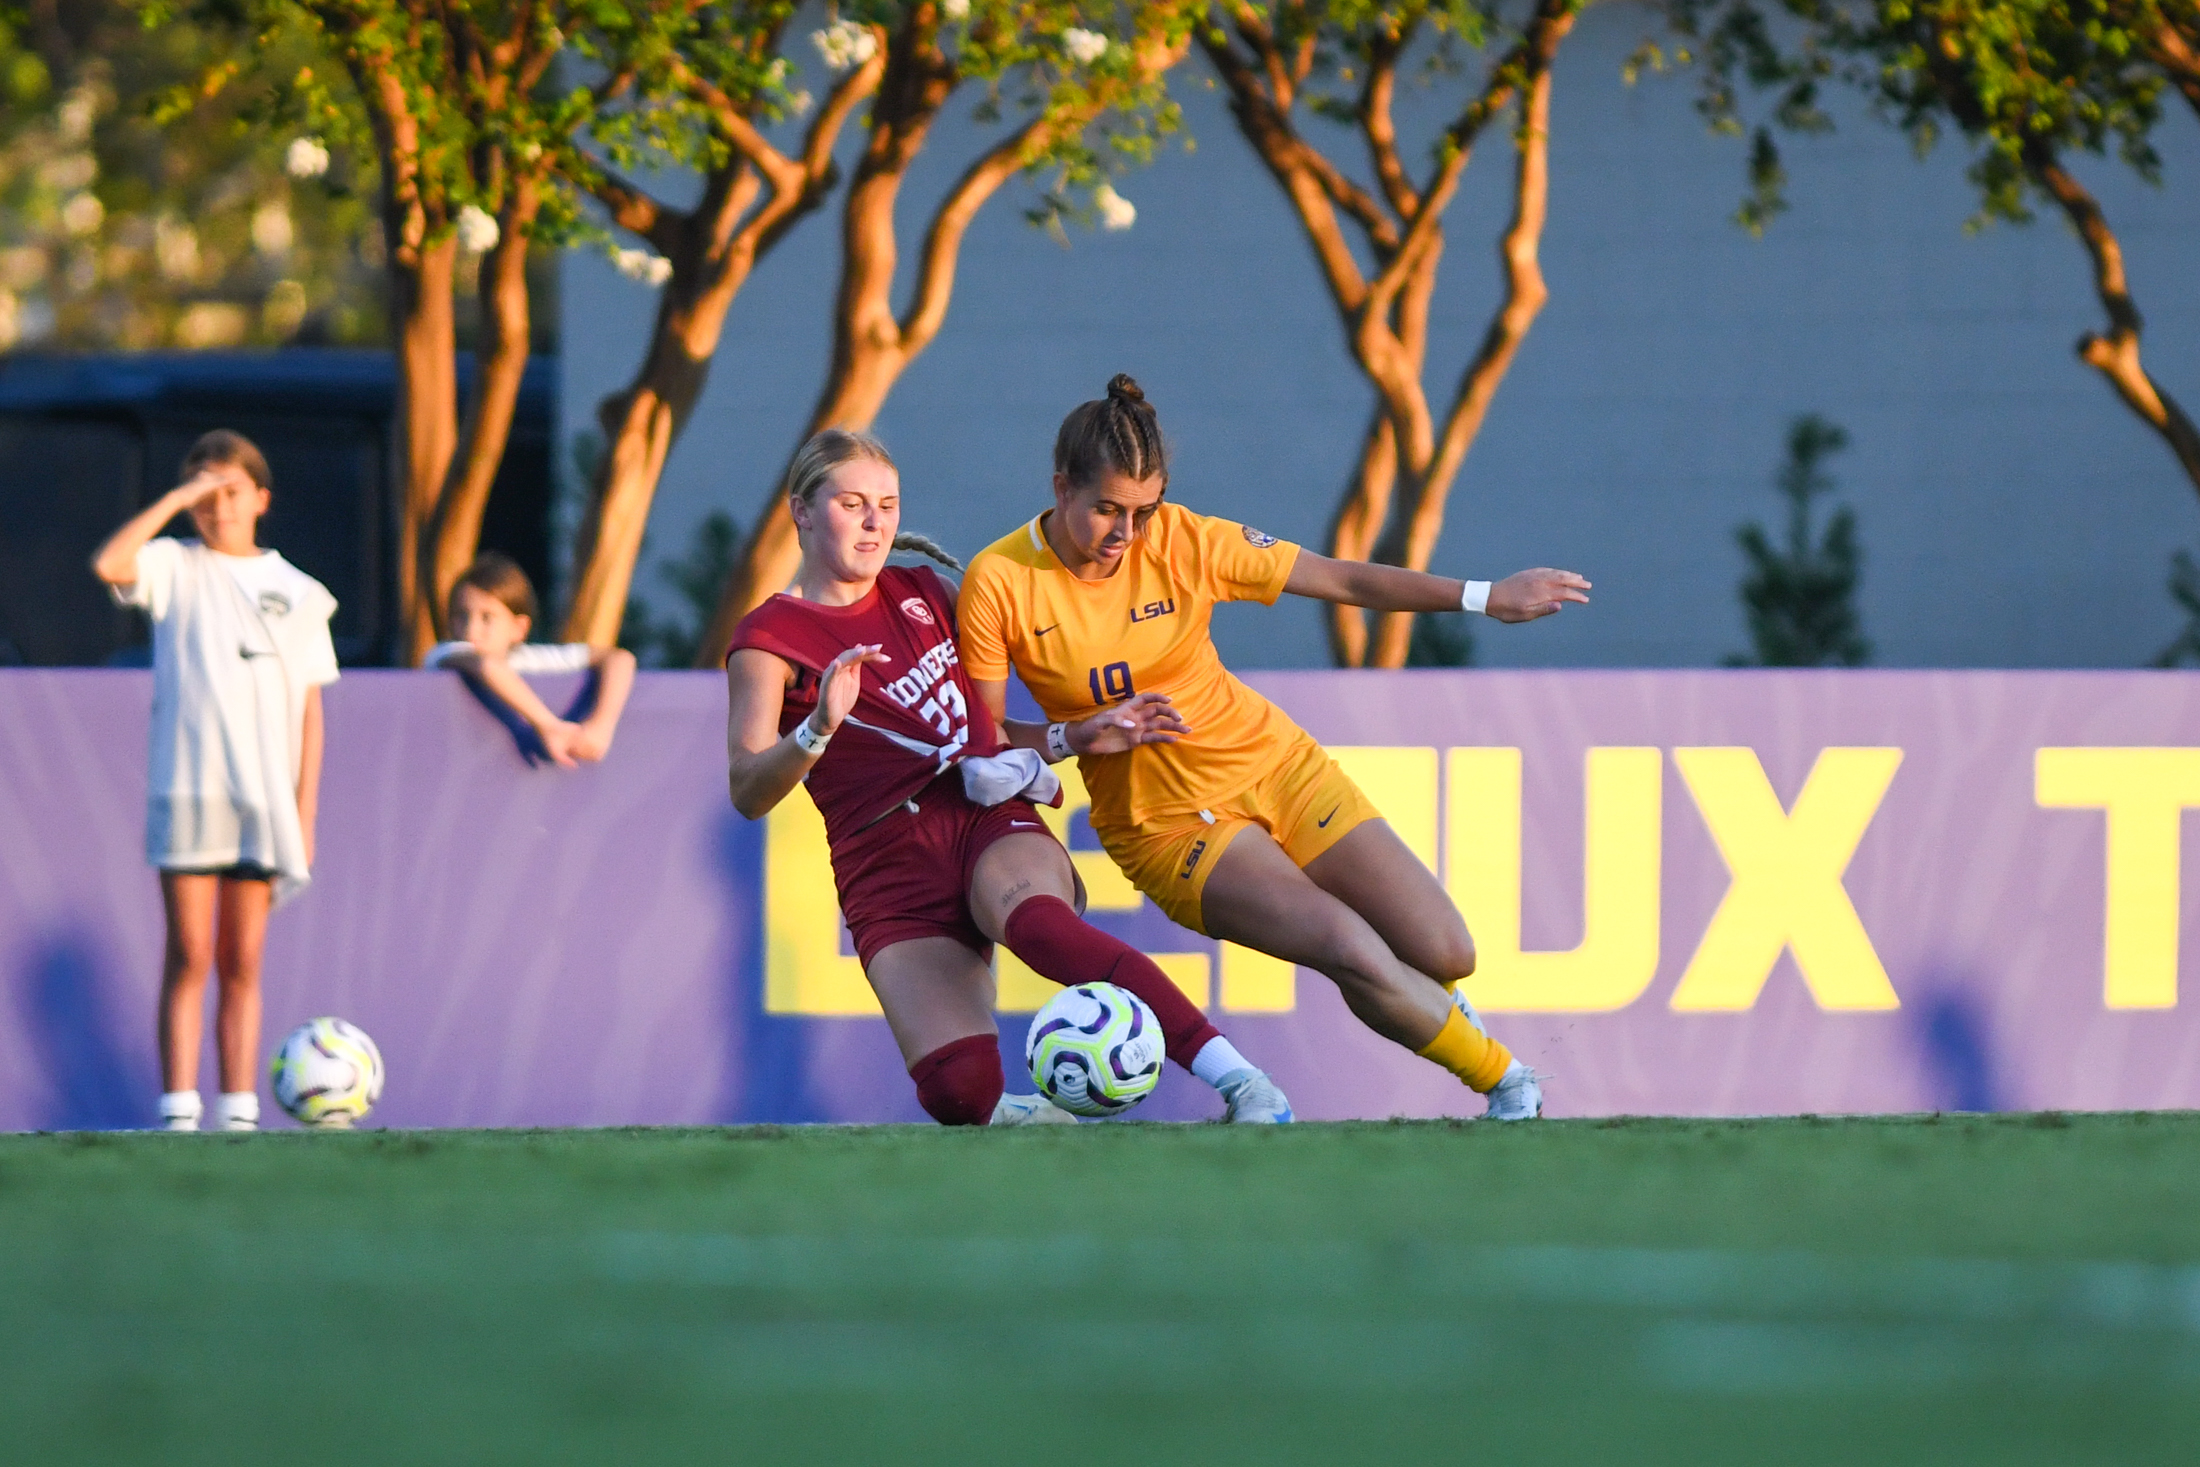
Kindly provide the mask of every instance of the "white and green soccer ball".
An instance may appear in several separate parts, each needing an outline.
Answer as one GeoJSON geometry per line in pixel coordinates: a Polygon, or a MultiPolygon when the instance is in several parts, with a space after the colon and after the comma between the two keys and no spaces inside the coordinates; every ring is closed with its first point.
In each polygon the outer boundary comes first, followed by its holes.
{"type": "Polygon", "coordinates": [[[1125,989],[1109,983],[1090,983],[1063,989],[1036,1014],[1028,1032],[1025,1059],[1038,1090],[1058,1108],[1087,1117],[1117,1116],[1137,1105],[1156,1087],[1166,1049],[1155,1015],[1143,1001],[1125,989]]]}
{"type": "Polygon", "coordinates": [[[379,1099],[384,1085],[384,1063],[372,1039],[357,1027],[339,1018],[315,1018],[295,1029],[276,1050],[270,1065],[273,1094],[283,1109],[299,1123],[310,1127],[347,1128],[366,1116],[379,1099]]]}

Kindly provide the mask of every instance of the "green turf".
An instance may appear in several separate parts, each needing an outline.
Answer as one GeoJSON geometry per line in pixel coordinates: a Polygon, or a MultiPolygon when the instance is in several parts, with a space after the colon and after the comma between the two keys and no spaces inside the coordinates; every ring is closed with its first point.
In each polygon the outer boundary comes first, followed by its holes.
{"type": "Polygon", "coordinates": [[[1306,1126],[1269,1131],[1130,1124],[980,1134],[923,1128],[221,1136],[78,1135],[0,1138],[0,1457],[12,1462],[229,1463],[296,1457],[369,1463],[1098,1461],[1232,1463],[2079,1463],[2192,1461],[2200,1431],[2200,1115],[1306,1126]]]}

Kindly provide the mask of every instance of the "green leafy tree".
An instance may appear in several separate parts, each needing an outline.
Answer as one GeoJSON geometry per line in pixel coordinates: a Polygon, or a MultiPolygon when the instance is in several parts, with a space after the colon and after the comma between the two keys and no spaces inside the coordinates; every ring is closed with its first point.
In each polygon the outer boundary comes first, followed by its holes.
{"type": "Polygon", "coordinates": [[[1441,613],[1422,613],[1416,616],[1405,663],[1408,668],[1452,668],[1470,666],[1474,659],[1474,643],[1466,612],[1457,611],[1441,613]]]}
{"type": "MultiPolygon", "coordinates": [[[[348,169],[329,170],[325,151],[291,152],[286,138],[255,127],[238,98],[210,96],[164,127],[151,114],[159,101],[225,59],[238,38],[233,29],[169,26],[148,32],[124,0],[35,0],[0,12],[0,347],[118,350],[375,342],[383,333],[381,242],[370,204],[348,169]]],[[[295,32],[268,37],[269,53],[294,67],[310,53],[295,32]]]]}
{"type": "MultiPolygon", "coordinates": [[[[839,177],[833,149],[853,112],[876,91],[886,60],[882,53],[843,69],[789,153],[770,140],[769,127],[811,112],[812,98],[791,88],[795,70],[783,48],[795,7],[785,0],[694,9],[637,72],[635,84],[607,100],[563,164],[567,175],[637,247],[615,247],[611,255],[621,272],[660,289],[650,340],[628,385],[599,404],[596,413],[606,447],[591,475],[584,521],[577,537],[564,636],[601,645],[619,634],[645,527],[662,470],[705,387],[727,314],[758,264],[824,201],[839,177]],[[684,204],[644,180],[691,171],[702,176],[694,203],[684,204]]],[[[600,64],[637,51],[632,39],[603,33],[591,42],[600,64]]]]}
{"type": "MultiPolygon", "coordinates": [[[[1427,569],[1438,541],[1449,496],[1500,385],[1549,294],[1537,255],[1547,214],[1551,89],[1556,55],[1589,0],[1223,0],[1198,35],[1224,86],[1238,130],[1281,188],[1312,251],[1353,360],[1375,393],[1376,403],[1328,536],[1330,555],[1427,569]],[[1505,290],[1477,348],[1449,388],[1429,385],[1428,323],[1445,243],[1444,221],[1481,138],[1509,117],[1515,149],[1512,214],[1497,243],[1505,290]],[[1418,57],[1423,78],[1456,92],[1426,164],[1413,162],[1398,135],[1394,108],[1400,80],[1413,77],[1418,57]],[[1365,155],[1375,184],[1362,187],[1345,153],[1365,155]],[[1325,139],[1301,125],[1309,115],[1345,129],[1325,139]],[[1489,56],[1478,76],[1467,62],[1473,51],[1489,56]]],[[[1340,665],[1397,667],[1408,660],[1415,618],[1402,612],[1377,616],[1341,605],[1330,610],[1331,652],[1340,665]]]]}
{"type": "Polygon", "coordinates": [[[1969,177],[1981,206],[1971,225],[2029,222],[2031,203],[2043,199],[2063,214],[2085,249],[2106,327],[2080,336],[2075,350],[2172,452],[2195,488],[2200,491],[2200,428],[2141,362],[2142,321],[2117,237],[2097,199],[2069,167],[2073,156],[2116,156],[2148,182],[2159,182],[2159,160],[2152,141],[2165,93],[2182,96],[2200,118],[2200,7],[2191,0],[1664,0],[1675,24],[1696,46],[1706,68],[1702,108],[1718,127],[1742,131],[1740,91],[1746,86],[1778,96],[1771,121],[1754,129],[1750,196],[1741,221],[1758,230],[1782,208],[1784,184],[1774,131],[1823,131],[1833,124],[1820,103],[1827,84],[1852,85],[1922,153],[1952,129],[1970,150],[1969,177]]]}
{"type": "Polygon", "coordinates": [[[245,37],[233,53],[208,66],[192,86],[177,89],[161,115],[172,125],[233,88],[261,127],[291,131],[335,153],[371,162],[378,189],[399,389],[399,592],[406,650],[414,659],[440,635],[447,591],[475,553],[486,500],[504,452],[533,336],[528,270],[531,247],[563,245],[584,227],[568,165],[579,135],[611,97],[625,93],[663,60],[694,7],[680,0],[138,0],[149,25],[233,26],[245,37]],[[469,275],[478,301],[474,380],[462,413],[458,385],[455,292],[469,275]],[[313,50],[312,60],[293,66],[274,40],[296,34],[313,50]],[[553,69],[569,55],[589,76],[570,81],[553,69]]]}
{"type": "Polygon", "coordinates": [[[719,592],[738,559],[742,541],[738,525],[726,511],[714,510],[699,523],[683,556],[659,561],[655,569],[659,580],[672,592],[676,609],[671,615],[656,611],[639,598],[629,603],[620,629],[619,644],[634,652],[644,666],[685,668],[695,664],[702,635],[716,607],[719,592]]]}
{"type": "Polygon", "coordinates": [[[2185,624],[2176,637],[2150,660],[2152,666],[2166,668],[2200,664],[2200,564],[2185,548],[2173,552],[2168,585],[2171,598],[2185,615],[2185,624]]]}
{"type": "MultiPolygon", "coordinates": [[[[1145,162],[1178,120],[1164,88],[1165,75],[1186,53],[1201,5],[1185,0],[961,0],[853,0],[811,40],[830,68],[880,66],[876,87],[862,121],[862,144],[841,200],[839,278],[830,326],[833,351],[825,382],[798,442],[826,426],[869,428],[900,377],[937,336],[951,304],[960,248],[970,223],[1003,186],[1021,174],[1038,181],[1038,194],[1026,217],[1058,230],[1066,219],[1127,228],[1133,211],[1108,182],[1118,169],[1145,162]],[[896,216],[903,184],[943,111],[958,93],[976,95],[978,121],[997,125],[924,220],[912,270],[898,269],[907,234],[896,216]]],[[[700,665],[714,665],[740,617],[790,581],[800,558],[793,525],[775,481],[698,650],[700,665]]]]}
{"type": "Polygon", "coordinates": [[[1814,415],[1804,415],[1791,422],[1787,440],[1787,460],[1776,479],[1779,491],[1789,503],[1783,542],[1778,545],[1759,522],[1739,526],[1734,535],[1751,567],[1739,590],[1753,647],[1752,654],[1728,658],[1728,665],[1797,667],[1860,666],[1868,661],[1872,647],[1862,634],[1854,599],[1862,572],[1855,513],[1845,505],[1832,513],[1821,535],[1813,526],[1812,500],[1833,487],[1833,480],[1820,469],[1824,460],[1847,447],[1848,437],[1844,429],[1814,415]]]}

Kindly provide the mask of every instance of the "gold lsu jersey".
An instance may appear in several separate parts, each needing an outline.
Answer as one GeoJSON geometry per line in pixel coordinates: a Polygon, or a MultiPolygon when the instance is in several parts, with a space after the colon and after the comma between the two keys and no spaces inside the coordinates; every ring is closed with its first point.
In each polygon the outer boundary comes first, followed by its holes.
{"type": "Polygon", "coordinates": [[[1246,526],[1163,503],[1128,550],[1114,575],[1082,581],[1067,570],[1046,543],[1038,516],[974,558],[959,595],[961,661],[974,679],[1004,679],[1013,666],[1051,721],[1077,720],[1141,692],[1166,693],[1193,732],[1179,741],[1080,760],[1096,827],[1130,828],[1152,819],[1209,807],[1252,785],[1309,739],[1283,712],[1230,674],[1212,644],[1209,619],[1217,601],[1253,600],[1272,605],[1282,591],[1300,548],[1246,526]]]}

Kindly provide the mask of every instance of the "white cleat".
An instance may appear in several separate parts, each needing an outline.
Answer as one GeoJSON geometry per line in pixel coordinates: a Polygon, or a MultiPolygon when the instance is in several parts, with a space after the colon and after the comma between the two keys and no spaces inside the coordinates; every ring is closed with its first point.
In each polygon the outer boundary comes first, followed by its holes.
{"type": "Polygon", "coordinates": [[[1055,1106],[1043,1096],[1036,1094],[1004,1094],[998,1102],[989,1123],[994,1126],[1010,1126],[1064,1124],[1074,1125],[1078,1122],[1075,1116],[1055,1106]]]}
{"type": "Polygon", "coordinates": [[[1294,1122],[1294,1114],[1287,1099],[1276,1084],[1263,1072],[1248,1068],[1223,1077],[1217,1088],[1227,1102],[1225,1122],[1231,1124],[1288,1124],[1294,1122]]]}
{"type": "Polygon", "coordinates": [[[1488,1107],[1483,1119],[1499,1121],[1521,1121],[1540,1117],[1544,1105],[1537,1074],[1521,1061],[1515,1059],[1498,1083],[1487,1095],[1488,1107]]]}

